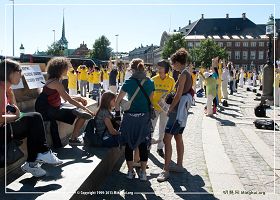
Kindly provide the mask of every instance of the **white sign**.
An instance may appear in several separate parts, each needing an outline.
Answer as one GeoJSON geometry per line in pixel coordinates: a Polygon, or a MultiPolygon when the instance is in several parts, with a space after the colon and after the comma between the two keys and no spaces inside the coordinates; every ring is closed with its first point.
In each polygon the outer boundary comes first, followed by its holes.
{"type": "Polygon", "coordinates": [[[12,85],[12,87],[10,88],[15,89],[20,89],[24,88],[23,82],[21,77],[19,84],[17,85],[12,85]]]}
{"type": "Polygon", "coordinates": [[[41,88],[43,87],[45,83],[45,79],[44,76],[43,76],[40,68],[39,65],[22,65],[21,67],[23,75],[24,75],[26,81],[29,88],[30,89],[41,88]]]}

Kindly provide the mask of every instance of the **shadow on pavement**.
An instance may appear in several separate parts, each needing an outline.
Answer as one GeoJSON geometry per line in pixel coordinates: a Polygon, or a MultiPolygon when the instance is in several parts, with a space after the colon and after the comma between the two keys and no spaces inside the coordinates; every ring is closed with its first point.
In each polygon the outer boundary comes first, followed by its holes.
{"type": "Polygon", "coordinates": [[[221,119],[215,116],[210,117],[214,119],[218,122],[216,123],[219,123],[220,126],[236,126],[236,123],[229,120],[227,120],[221,119]]]}

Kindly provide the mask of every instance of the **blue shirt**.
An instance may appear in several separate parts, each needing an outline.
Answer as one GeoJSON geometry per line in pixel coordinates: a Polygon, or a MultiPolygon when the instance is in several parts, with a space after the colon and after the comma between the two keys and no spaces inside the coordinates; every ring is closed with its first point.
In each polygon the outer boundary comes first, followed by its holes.
{"type": "MultiPolygon", "coordinates": [[[[140,89],[138,93],[134,99],[129,110],[126,112],[135,113],[145,113],[149,112],[149,104],[146,97],[140,89]]],[[[138,85],[135,79],[131,78],[129,78],[129,79],[125,81],[121,89],[122,91],[126,92],[128,96],[128,99],[129,101],[138,87],[138,85]]],[[[149,97],[151,94],[155,89],[154,83],[151,79],[147,78],[143,85],[143,87],[146,92],[149,97]]],[[[141,80],[138,81],[141,82],[141,80]]]]}

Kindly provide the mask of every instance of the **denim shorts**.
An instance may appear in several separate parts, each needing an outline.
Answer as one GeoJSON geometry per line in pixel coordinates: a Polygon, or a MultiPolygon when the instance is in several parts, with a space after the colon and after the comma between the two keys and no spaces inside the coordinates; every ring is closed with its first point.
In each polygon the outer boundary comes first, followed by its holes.
{"type": "Polygon", "coordinates": [[[184,130],[184,127],[180,127],[180,125],[176,119],[177,115],[177,112],[171,112],[168,117],[169,117],[166,125],[165,132],[166,133],[173,135],[182,134],[184,130]]]}

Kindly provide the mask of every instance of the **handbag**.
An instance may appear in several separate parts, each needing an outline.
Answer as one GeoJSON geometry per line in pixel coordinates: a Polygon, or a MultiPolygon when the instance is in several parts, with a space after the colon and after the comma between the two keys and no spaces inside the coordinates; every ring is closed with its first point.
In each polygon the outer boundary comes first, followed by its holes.
{"type": "MultiPolygon", "coordinates": [[[[21,143],[21,142],[14,139],[12,139],[8,144],[7,142],[6,151],[6,164],[7,166],[14,163],[20,159],[24,156],[24,153],[20,150],[19,146],[21,143]]],[[[5,146],[4,144],[0,146],[0,168],[6,167],[5,166],[5,146]]],[[[9,124],[8,124],[9,126],[11,125],[9,124]]],[[[3,126],[2,128],[4,128],[3,126]]]]}
{"type": "Polygon", "coordinates": [[[150,98],[149,97],[143,87],[140,83],[139,80],[135,79],[137,83],[141,90],[148,102],[149,106],[150,117],[152,120],[156,118],[156,113],[152,103],[151,102],[150,98]]]}
{"type": "MultiPolygon", "coordinates": [[[[124,99],[121,101],[120,105],[123,111],[128,111],[130,108],[133,101],[138,93],[140,89],[139,87],[138,87],[129,101],[128,101],[124,99]]],[[[141,85],[143,85],[145,81],[145,79],[143,79],[141,83],[141,85]]]]}

